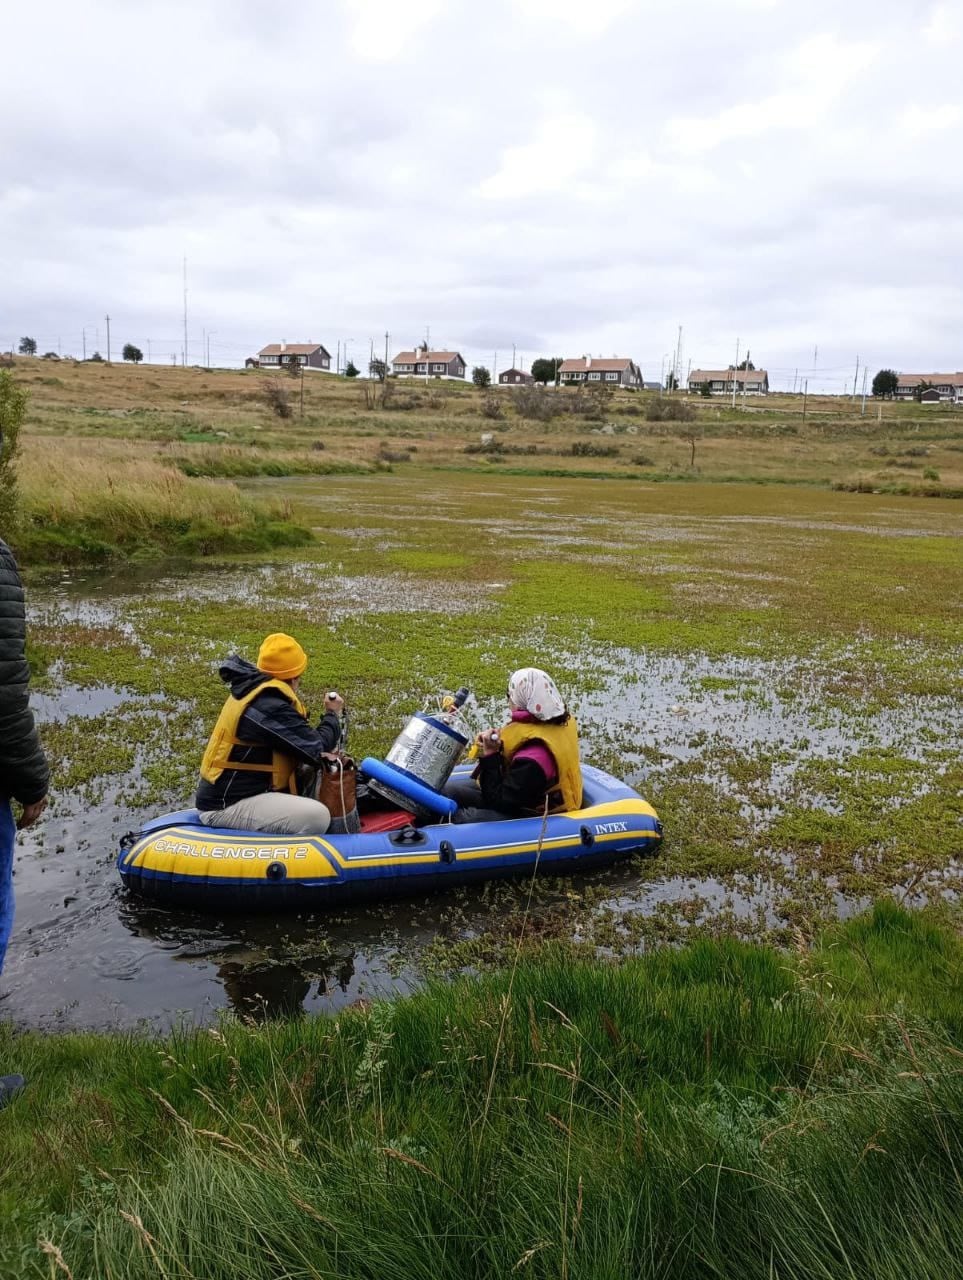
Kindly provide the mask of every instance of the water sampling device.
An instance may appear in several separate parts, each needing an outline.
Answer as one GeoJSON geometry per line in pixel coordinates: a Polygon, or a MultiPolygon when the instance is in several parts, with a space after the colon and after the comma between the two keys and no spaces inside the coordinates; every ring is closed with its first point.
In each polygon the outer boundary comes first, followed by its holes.
{"type": "Polygon", "coordinates": [[[442,789],[473,736],[461,710],[471,694],[467,687],[461,687],[453,694],[445,693],[428,700],[424,709],[410,717],[383,761],[368,757],[361,762],[361,768],[371,788],[384,798],[424,819],[449,816],[457,809],[456,802],[442,794],[442,789]]]}

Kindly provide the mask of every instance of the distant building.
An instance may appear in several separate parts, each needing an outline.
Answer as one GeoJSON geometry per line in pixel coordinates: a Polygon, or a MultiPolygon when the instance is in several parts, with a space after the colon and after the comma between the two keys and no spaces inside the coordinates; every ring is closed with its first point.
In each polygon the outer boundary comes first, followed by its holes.
{"type": "Polygon", "coordinates": [[[708,385],[710,395],[731,395],[734,388],[737,394],[760,395],[767,395],[769,391],[768,375],[766,370],[733,370],[692,370],[689,375],[687,385],[689,393],[701,393],[703,386],[708,385]],[[735,388],[732,387],[735,378],[735,388]]]}
{"type": "Polygon", "coordinates": [[[953,403],[963,403],[963,373],[899,374],[895,398],[901,400],[912,400],[918,397],[924,403],[948,402],[953,403]],[[937,394],[930,395],[930,390],[937,394]]]}
{"type": "Polygon", "coordinates": [[[662,384],[658,381],[643,381],[643,390],[654,391],[660,391],[662,388],[662,384]]]}
{"type": "Polygon", "coordinates": [[[529,373],[513,368],[501,372],[498,376],[498,383],[504,385],[531,385],[535,382],[533,376],[529,373]]]}
{"type": "Polygon", "coordinates": [[[427,376],[450,379],[463,379],[466,371],[466,364],[460,353],[445,351],[427,351],[422,349],[417,351],[403,351],[394,357],[391,364],[392,373],[397,376],[427,376]]]}
{"type": "Polygon", "coordinates": [[[331,360],[330,354],[321,344],[309,343],[282,343],[268,344],[258,352],[258,366],[264,368],[289,368],[292,364],[311,369],[330,370],[331,360]]]}
{"type": "Polygon", "coordinates": [[[250,356],[245,359],[245,368],[255,368],[259,367],[259,359],[255,356],[250,356]]]}
{"type": "Polygon", "coordinates": [[[582,358],[563,360],[559,368],[559,378],[562,385],[589,384],[600,383],[631,388],[641,388],[643,381],[641,371],[634,361],[628,358],[618,358],[604,359],[587,356],[582,358]]]}

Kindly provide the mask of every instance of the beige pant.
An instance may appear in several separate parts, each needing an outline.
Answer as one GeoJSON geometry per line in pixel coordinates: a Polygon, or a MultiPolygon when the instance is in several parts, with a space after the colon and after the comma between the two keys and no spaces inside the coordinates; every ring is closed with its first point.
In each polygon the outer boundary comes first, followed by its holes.
{"type": "Polygon", "coordinates": [[[279,834],[302,835],[322,835],[328,830],[331,820],[330,812],[325,805],[313,799],[280,792],[267,792],[241,800],[222,810],[199,812],[199,818],[204,825],[279,834]]]}

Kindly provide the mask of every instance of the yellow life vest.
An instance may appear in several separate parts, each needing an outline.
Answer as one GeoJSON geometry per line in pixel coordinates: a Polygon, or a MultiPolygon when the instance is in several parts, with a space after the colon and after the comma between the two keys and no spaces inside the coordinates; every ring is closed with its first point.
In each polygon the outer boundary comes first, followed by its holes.
{"type": "Polygon", "coordinates": [[[241,740],[237,735],[239,722],[248,705],[266,689],[275,689],[291,701],[301,715],[307,717],[306,709],[288,682],[270,678],[239,699],[231,695],[225,702],[205,750],[200,771],[202,778],[209,783],[215,783],[225,770],[233,770],[271,773],[271,790],[276,791],[288,790],[293,794],[297,793],[295,774],[297,759],[274,750],[271,763],[252,763],[237,761],[231,757],[234,747],[250,747],[262,744],[241,740]]]}
{"type": "Polygon", "coordinates": [[[551,752],[554,757],[559,776],[549,791],[549,813],[562,812],[580,808],[582,803],[582,779],[579,761],[579,745],[575,718],[570,716],[563,725],[536,721],[511,721],[499,730],[505,762],[509,763],[523,744],[536,741],[543,743],[551,752]]]}

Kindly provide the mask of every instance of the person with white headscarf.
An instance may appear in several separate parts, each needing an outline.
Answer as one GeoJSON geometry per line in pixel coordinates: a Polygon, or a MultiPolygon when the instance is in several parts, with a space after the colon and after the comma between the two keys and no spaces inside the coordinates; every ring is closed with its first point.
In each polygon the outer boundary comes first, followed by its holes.
{"type": "Polygon", "coordinates": [[[540,669],[528,667],[514,672],[508,683],[509,721],[499,729],[486,729],[475,739],[480,761],[470,781],[450,781],[444,792],[459,803],[459,808],[452,821],[460,823],[500,820],[575,810],[582,805],[582,788],[577,727],[551,677],[540,669]]]}

